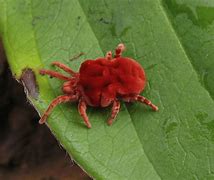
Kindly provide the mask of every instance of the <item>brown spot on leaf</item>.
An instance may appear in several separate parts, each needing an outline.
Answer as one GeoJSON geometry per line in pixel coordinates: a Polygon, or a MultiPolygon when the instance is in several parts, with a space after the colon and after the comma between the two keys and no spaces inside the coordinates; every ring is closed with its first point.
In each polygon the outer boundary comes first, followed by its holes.
{"type": "Polygon", "coordinates": [[[28,68],[27,68],[25,69],[24,69],[22,74],[21,77],[21,81],[23,84],[28,95],[35,99],[37,99],[39,94],[39,90],[38,85],[36,81],[36,77],[34,71],[32,69],[28,68]]]}

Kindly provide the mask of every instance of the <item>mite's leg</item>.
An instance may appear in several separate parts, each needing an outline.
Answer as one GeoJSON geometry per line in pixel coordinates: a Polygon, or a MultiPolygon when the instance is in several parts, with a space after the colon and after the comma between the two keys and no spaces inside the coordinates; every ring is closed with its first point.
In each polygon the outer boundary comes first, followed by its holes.
{"type": "Polygon", "coordinates": [[[52,62],[51,64],[56,66],[62,69],[66,72],[73,76],[77,74],[76,72],[75,72],[70,68],[64,64],[56,61],[57,62],[52,62]]]}
{"type": "Polygon", "coordinates": [[[158,107],[156,105],[152,104],[152,102],[144,97],[140,95],[137,95],[135,98],[135,100],[145,104],[151,107],[154,111],[158,111],[158,107]]]}
{"type": "Polygon", "coordinates": [[[116,58],[121,57],[122,53],[125,49],[125,45],[121,43],[122,44],[119,44],[115,50],[115,56],[114,57],[116,58]]]}
{"type": "Polygon", "coordinates": [[[60,73],[50,70],[41,69],[39,72],[41,75],[49,75],[50,77],[54,77],[62,80],[66,80],[67,81],[71,79],[70,77],[65,76],[60,73]]]}
{"type": "Polygon", "coordinates": [[[78,106],[78,109],[79,113],[82,117],[85,123],[88,128],[91,128],[91,125],[88,117],[86,112],[87,106],[84,100],[80,99],[78,106]]]}
{"type": "Polygon", "coordinates": [[[108,60],[111,60],[112,58],[112,52],[110,51],[109,50],[106,54],[105,58],[108,60]]]}
{"type": "Polygon", "coordinates": [[[62,103],[68,102],[72,102],[77,100],[77,97],[75,96],[74,96],[63,95],[59,96],[53,100],[46,111],[45,111],[43,115],[39,121],[40,124],[42,124],[46,122],[46,120],[53,109],[54,108],[59,104],[62,103]]]}
{"type": "Polygon", "coordinates": [[[116,99],[113,103],[112,109],[110,117],[107,122],[109,124],[107,125],[112,125],[112,124],[114,121],[116,117],[119,112],[120,108],[120,102],[117,100],[116,99]]]}

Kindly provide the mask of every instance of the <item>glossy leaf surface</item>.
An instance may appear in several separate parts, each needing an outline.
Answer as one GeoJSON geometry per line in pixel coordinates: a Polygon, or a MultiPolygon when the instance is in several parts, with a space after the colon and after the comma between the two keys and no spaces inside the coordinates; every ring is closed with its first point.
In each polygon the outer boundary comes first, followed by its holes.
{"type": "Polygon", "coordinates": [[[92,129],[87,129],[77,111],[77,104],[64,104],[55,109],[48,121],[48,125],[56,137],[74,159],[92,176],[97,179],[212,179],[214,170],[214,104],[213,100],[214,88],[213,74],[214,70],[213,58],[214,46],[213,40],[214,30],[213,1],[192,0],[134,0],[105,1],[95,0],[51,0],[47,1],[37,0],[33,1],[23,0],[18,1],[12,0],[0,0],[0,30],[12,72],[19,79],[24,69],[32,69],[35,74],[39,89],[39,95],[36,99],[29,97],[40,113],[44,111],[52,99],[61,94],[61,89],[62,82],[46,77],[42,77],[37,73],[40,68],[56,69],[50,66],[51,61],[59,60],[77,71],[81,63],[86,59],[94,59],[104,55],[109,50],[113,50],[119,42],[126,43],[127,50],[123,55],[135,58],[145,69],[148,81],[146,89],[142,94],[150,99],[159,106],[160,111],[156,113],[141,104],[123,104],[115,124],[111,127],[107,126],[106,121],[111,108],[101,109],[89,108],[88,112],[92,125],[92,129]],[[81,52],[86,53],[78,60],[69,61],[69,59],[81,52]]]}

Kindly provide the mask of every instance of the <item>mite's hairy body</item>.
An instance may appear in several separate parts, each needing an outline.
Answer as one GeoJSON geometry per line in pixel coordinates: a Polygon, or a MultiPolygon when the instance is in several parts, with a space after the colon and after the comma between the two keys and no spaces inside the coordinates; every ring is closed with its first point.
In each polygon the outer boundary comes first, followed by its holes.
{"type": "Polygon", "coordinates": [[[80,71],[80,77],[79,84],[82,88],[82,93],[88,105],[93,106],[98,106],[105,107],[110,105],[115,99],[120,98],[124,96],[128,96],[137,95],[144,89],[145,83],[145,75],[144,71],[139,64],[135,61],[131,59],[122,57],[120,57],[110,60],[106,60],[105,58],[101,58],[94,60],[88,60],[84,62],[81,66],[80,71]]]}
{"type": "Polygon", "coordinates": [[[46,74],[66,81],[63,85],[62,89],[65,95],[60,96],[53,100],[44,114],[40,119],[40,123],[44,123],[53,108],[58,104],[64,102],[73,102],[78,101],[79,103],[78,108],[79,112],[88,128],[92,127],[91,126],[86,111],[87,105],[95,107],[106,107],[112,104],[112,110],[110,118],[108,120],[108,124],[111,125],[115,119],[119,111],[120,107],[120,100],[127,102],[139,101],[140,102],[150,106],[153,110],[157,111],[158,110],[157,106],[153,105],[149,100],[144,97],[139,95],[143,90],[145,86],[146,80],[145,73],[141,65],[134,60],[130,58],[126,57],[121,57],[122,53],[125,48],[124,44],[119,44],[115,51],[115,55],[113,58],[111,51],[107,52],[106,57],[104,58],[98,58],[95,60],[87,60],[81,64],[79,72],[75,72],[65,65],[59,62],[53,62],[52,64],[62,69],[66,72],[70,74],[70,77],[65,76],[57,72],[49,70],[40,69],[40,74],[46,74]]]}

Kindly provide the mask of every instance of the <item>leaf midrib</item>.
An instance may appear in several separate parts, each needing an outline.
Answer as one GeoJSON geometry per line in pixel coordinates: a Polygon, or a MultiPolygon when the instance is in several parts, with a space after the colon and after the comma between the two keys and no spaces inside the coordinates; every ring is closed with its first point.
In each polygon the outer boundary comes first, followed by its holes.
{"type": "MultiPolygon", "coordinates": [[[[159,173],[153,164],[151,160],[148,156],[144,150],[143,144],[142,143],[138,134],[135,126],[133,122],[134,121],[132,116],[131,115],[131,114],[128,109],[126,105],[125,107],[130,118],[132,123],[131,123],[134,129],[135,129],[136,137],[137,137],[140,144],[141,144],[142,150],[146,156],[151,165],[156,173],[160,178],[161,179],[162,179],[159,173]]],[[[96,38],[99,46],[103,53],[104,56],[104,51],[96,35],[96,34],[93,29],[90,23],[90,22],[87,17],[83,8],[82,7],[80,2],[78,1],[80,0],[77,0],[79,4],[80,8],[81,7],[83,14],[84,12],[85,18],[86,18],[91,30],[96,38]]],[[[138,162],[140,158],[139,158],[137,162],[138,162]]]]}
{"type": "MultiPolygon", "coordinates": [[[[34,28],[32,28],[33,32],[34,42],[35,40],[35,45],[37,48],[36,50],[41,63],[42,65],[43,63],[43,61],[41,61],[42,60],[41,55],[38,49],[38,43],[36,38],[36,34],[35,33],[34,28]]],[[[104,52],[101,47],[100,42],[99,42],[97,37],[92,28],[90,23],[88,22],[90,21],[87,21],[92,33],[94,34],[94,36],[97,40],[97,42],[104,55],[104,52]]],[[[76,161],[74,162],[77,162],[80,167],[85,171],[85,168],[75,160],[75,156],[76,155],[72,154],[72,159],[76,161]]],[[[32,6],[32,0],[30,2],[30,14],[32,19],[33,19],[32,6]]],[[[62,107],[60,105],[59,108],[63,115],[65,119],[68,119],[64,112],[62,107]]],[[[85,16],[86,19],[88,20],[86,15],[82,7],[79,2],[78,0],[79,7],[80,6],[82,10],[82,11],[85,16]]],[[[52,91],[56,96],[56,92],[55,91],[50,84],[48,80],[49,86],[52,90],[52,91]]],[[[119,174],[118,174],[114,171],[111,170],[113,169],[107,169],[110,171],[113,173],[114,173],[119,176],[121,175],[119,174]]],[[[66,147],[66,143],[59,143],[66,149],[67,149],[66,147]]],[[[91,172],[87,172],[91,177],[93,176],[89,173],[91,172]]],[[[49,128],[51,131],[51,127],[46,124],[49,128]]],[[[63,141],[63,138],[60,138],[60,141],[63,141]]],[[[136,132],[136,137],[138,137],[139,138],[137,134],[136,132]]],[[[54,136],[56,135],[52,132],[52,133],[54,136]]],[[[104,166],[104,164],[102,163],[100,164],[104,166]]],[[[134,125],[133,127],[135,128],[134,125]]],[[[140,138],[139,141],[140,143],[140,138]]],[[[128,110],[127,111],[128,113],[128,110]]]]}
{"type": "MultiPolygon", "coordinates": [[[[157,0],[160,2],[160,7],[161,11],[166,18],[167,22],[169,26],[176,38],[187,59],[188,59],[190,64],[191,64],[192,68],[196,73],[198,76],[198,73],[196,69],[195,69],[190,57],[189,57],[187,52],[183,45],[181,40],[176,31],[169,17],[168,16],[167,12],[164,7],[161,0],[157,0]]],[[[136,134],[140,142],[141,142],[142,148],[144,150],[142,142],[140,141],[139,134],[137,132],[136,127],[133,122],[133,118],[131,113],[130,113],[128,108],[126,108],[128,112],[129,116],[132,121],[132,124],[136,131],[136,134]]],[[[104,53],[104,52],[101,45],[100,44],[100,40],[99,42],[93,29],[91,23],[90,25],[90,21],[87,21],[90,28],[96,38],[102,52],[104,53]]],[[[148,157],[145,151],[144,151],[146,156],[149,161],[160,178],[162,177],[158,174],[158,171],[157,171],[149,158],[149,155],[148,157]]],[[[212,100],[214,100],[210,94],[210,93],[207,88],[200,83],[203,88],[207,91],[212,100]]],[[[78,2],[87,20],[87,17],[84,10],[83,9],[80,2],[78,1],[78,2]]],[[[38,49],[37,50],[38,54],[38,55],[41,61],[41,58],[38,49]]],[[[35,40],[36,41],[35,34],[35,30],[34,33],[34,38],[35,40]]],[[[37,47],[38,48],[38,44],[35,42],[37,47]]],[[[33,16],[32,13],[33,12],[31,11],[31,15],[32,16],[33,16]]],[[[31,5],[32,5],[32,1],[31,0],[31,5]]],[[[63,112],[64,116],[66,115],[63,112]]],[[[32,11],[32,9],[32,7],[31,8],[32,11]]]]}
{"type": "MultiPolygon", "coordinates": [[[[214,99],[211,95],[208,89],[201,83],[200,78],[198,72],[194,66],[192,62],[191,58],[188,54],[182,43],[178,34],[174,27],[172,22],[171,21],[167,12],[167,11],[162,3],[164,2],[162,0],[158,0],[160,8],[161,11],[166,20],[167,24],[168,22],[169,27],[174,35],[179,45],[181,50],[182,50],[184,55],[189,61],[186,61],[190,63],[190,65],[197,75],[197,78],[203,88],[207,93],[212,100],[214,101],[214,99]]],[[[160,178],[161,180],[162,178],[154,164],[153,165],[152,161],[144,150],[143,143],[142,143],[138,134],[137,131],[135,124],[133,122],[134,121],[132,116],[128,108],[126,107],[128,114],[132,122],[132,125],[134,127],[136,134],[137,137],[141,145],[142,149],[146,156],[148,160],[157,174],[160,178]]],[[[101,50],[103,50],[102,51],[104,55],[104,51],[92,27],[89,20],[87,21],[93,33],[96,38],[101,50]]],[[[87,19],[88,19],[83,8],[82,8],[81,4],[78,0],[78,2],[86,18],[87,19]]]]}

